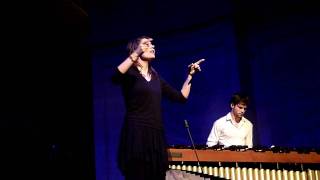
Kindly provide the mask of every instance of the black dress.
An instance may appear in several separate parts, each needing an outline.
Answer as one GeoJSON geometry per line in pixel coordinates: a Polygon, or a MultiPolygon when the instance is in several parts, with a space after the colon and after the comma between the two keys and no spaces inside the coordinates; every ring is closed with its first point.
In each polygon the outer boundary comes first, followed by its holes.
{"type": "Polygon", "coordinates": [[[186,98],[178,91],[173,88],[164,81],[159,76],[151,66],[150,67],[153,76],[149,82],[141,75],[136,67],[132,66],[125,74],[120,73],[117,68],[113,78],[113,82],[121,85],[126,107],[126,111],[124,123],[121,132],[120,142],[118,152],[118,164],[121,171],[125,176],[133,169],[138,165],[142,167],[147,174],[151,177],[163,176],[168,168],[167,145],[165,139],[161,111],[161,100],[163,95],[174,101],[181,102],[186,102],[186,98]]]}

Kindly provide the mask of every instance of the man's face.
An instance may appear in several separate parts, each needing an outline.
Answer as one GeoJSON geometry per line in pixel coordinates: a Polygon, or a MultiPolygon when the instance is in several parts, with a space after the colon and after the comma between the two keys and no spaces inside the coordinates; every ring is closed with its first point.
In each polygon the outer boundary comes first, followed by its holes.
{"type": "Polygon", "coordinates": [[[142,56],[141,54],[142,59],[147,60],[151,60],[155,58],[155,50],[154,46],[155,47],[152,43],[152,40],[154,39],[149,38],[151,39],[142,38],[140,42],[140,46],[141,46],[143,51],[142,56]]]}
{"type": "Polygon", "coordinates": [[[242,103],[240,103],[235,105],[233,104],[231,104],[232,112],[236,118],[240,118],[241,119],[246,111],[247,107],[248,106],[242,103]]]}

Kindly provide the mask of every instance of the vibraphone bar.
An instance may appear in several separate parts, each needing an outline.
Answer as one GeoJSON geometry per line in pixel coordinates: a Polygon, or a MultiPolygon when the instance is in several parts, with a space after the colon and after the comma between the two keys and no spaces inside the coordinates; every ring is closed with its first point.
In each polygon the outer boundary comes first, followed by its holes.
{"type": "Polygon", "coordinates": [[[168,150],[170,163],[169,168],[173,170],[180,170],[199,175],[205,178],[212,179],[218,178],[236,180],[320,180],[320,156],[319,152],[300,152],[296,151],[280,152],[268,151],[244,150],[233,150],[197,149],[196,151],[200,162],[200,166],[198,166],[198,161],[195,153],[193,149],[185,149],[169,148],[168,150]]]}

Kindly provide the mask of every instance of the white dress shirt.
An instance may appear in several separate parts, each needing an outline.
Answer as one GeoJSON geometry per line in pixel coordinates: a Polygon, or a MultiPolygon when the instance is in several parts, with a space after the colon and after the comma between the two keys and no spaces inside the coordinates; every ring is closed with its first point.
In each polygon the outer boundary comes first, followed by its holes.
{"type": "Polygon", "coordinates": [[[246,145],[250,148],[251,148],[253,144],[252,142],[253,126],[251,122],[247,119],[243,117],[239,123],[237,123],[233,120],[232,119],[230,111],[227,115],[220,118],[214,122],[212,129],[207,140],[207,146],[211,147],[212,146],[219,144],[219,145],[223,145],[226,147],[233,145],[246,145]]]}

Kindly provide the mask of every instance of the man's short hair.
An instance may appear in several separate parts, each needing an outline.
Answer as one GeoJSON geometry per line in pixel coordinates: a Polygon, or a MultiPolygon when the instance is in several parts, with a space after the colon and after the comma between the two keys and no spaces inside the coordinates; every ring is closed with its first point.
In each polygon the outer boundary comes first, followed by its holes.
{"type": "Polygon", "coordinates": [[[247,94],[243,92],[237,92],[233,94],[230,100],[230,104],[236,105],[237,104],[243,104],[248,105],[249,103],[249,98],[247,94]]]}

